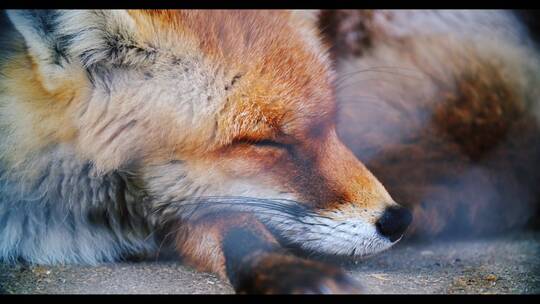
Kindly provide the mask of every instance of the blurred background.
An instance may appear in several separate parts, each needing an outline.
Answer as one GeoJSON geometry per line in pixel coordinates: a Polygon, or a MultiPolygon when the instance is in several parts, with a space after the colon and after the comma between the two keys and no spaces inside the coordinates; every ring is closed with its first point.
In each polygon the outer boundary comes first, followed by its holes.
{"type": "Polygon", "coordinates": [[[536,11],[327,11],[322,13],[321,26],[334,56],[338,77],[336,89],[341,111],[339,129],[341,137],[382,182],[396,201],[413,208],[416,217],[408,236],[460,236],[491,235],[515,229],[535,227],[538,218],[540,141],[538,125],[540,76],[537,48],[538,23],[536,11]]]}

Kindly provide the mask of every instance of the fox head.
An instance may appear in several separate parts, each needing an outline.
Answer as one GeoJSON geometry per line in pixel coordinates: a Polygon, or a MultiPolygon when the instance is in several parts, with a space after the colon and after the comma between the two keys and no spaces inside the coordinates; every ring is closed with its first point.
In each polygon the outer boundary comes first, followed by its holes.
{"type": "Polygon", "coordinates": [[[380,183],[340,140],[336,133],[336,104],[333,92],[334,78],[325,46],[321,44],[316,27],[316,13],[276,11],[9,11],[8,16],[25,45],[24,49],[2,68],[13,109],[8,124],[25,139],[13,141],[15,159],[49,145],[61,144],[72,147],[81,160],[92,162],[98,174],[113,171],[130,172],[130,176],[147,194],[150,203],[162,212],[180,216],[182,208],[189,205],[212,206],[211,210],[251,210],[281,239],[303,250],[332,255],[361,256],[372,254],[388,248],[401,238],[411,219],[410,213],[395,202],[380,183]]]}

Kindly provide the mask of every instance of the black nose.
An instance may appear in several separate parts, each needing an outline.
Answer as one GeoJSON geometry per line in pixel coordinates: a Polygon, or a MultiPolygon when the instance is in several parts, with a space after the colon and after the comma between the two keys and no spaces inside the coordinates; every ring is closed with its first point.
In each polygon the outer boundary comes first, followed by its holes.
{"type": "Polygon", "coordinates": [[[383,214],[376,223],[376,227],[379,233],[384,236],[389,238],[393,242],[399,239],[403,234],[411,222],[412,220],[412,213],[406,208],[399,206],[392,206],[385,209],[383,214]]]}

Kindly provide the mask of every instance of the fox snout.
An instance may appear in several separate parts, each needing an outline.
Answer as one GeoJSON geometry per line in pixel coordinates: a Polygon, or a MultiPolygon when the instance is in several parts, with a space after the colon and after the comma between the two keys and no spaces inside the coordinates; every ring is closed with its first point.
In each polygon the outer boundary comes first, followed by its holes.
{"type": "MultiPolygon", "coordinates": [[[[376,177],[349,150],[340,140],[335,131],[331,130],[324,136],[303,142],[303,147],[295,148],[298,152],[292,157],[286,157],[274,163],[271,173],[284,181],[280,185],[295,185],[286,192],[292,194],[285,203],[289,205],[279,210],[294,209],[294,216],[281,217],[267,217],[261,212],[260,217],[293,247],[297,246],[306,251],[326,255],[358,257],[368,256],[387,249],[397,242],[405,233],[412,220],[412,213],[407,209],[397,204],[376,177]]],[[[282,202],[273,201],[274,206],[282,202]]]]}
{"type": "Polygon", "coordinates": [[[392,206],[387,208],[386,208],[382,215],[375,224],[378,232],[385,237],[387,237],[391,242],[395,242],[401,238],[412,221],[412,215],[411,211],[404,207],[398,206],[392,206]]]}

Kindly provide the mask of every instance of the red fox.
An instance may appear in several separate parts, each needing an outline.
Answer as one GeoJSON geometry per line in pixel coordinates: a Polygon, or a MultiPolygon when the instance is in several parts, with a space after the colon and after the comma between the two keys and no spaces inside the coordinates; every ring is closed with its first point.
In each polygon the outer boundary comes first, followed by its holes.
{"type": "MultiPolygon", "coordinates": [[[[22,260],[38,264],[71,263],[93,264],[158,253],[162,247],[174,248],[178,257],[198,270],[212,272],[229,281],[238,293],[356,293],[360,285],[331,263],[310,259],[306,256],[361,258],[384,251],[400,241],[414,217],[408,209],[398,204],[379,181],[353,153],[361,158],[384,157],[389,153],[367,153],[360,142],[370,143],[370,131],[364,129],[368,120],[372,128],[395,127],[384,120],[377,122],[367,113],[341,111],[348,106],[338,77],[349,73],[335,57],[337,53],[328,39],[320,36],[321,23],[333,18],[315,11],[163,11],[141,10],[36,11],[10,10],[6,14],[0,70],[0,261],[22,260]],[[344,121],[352,113],[362,114],[344,121]]],[[[369,160],[369,164],[387,178],[385,163],[369,160]]],[[[386,44],[382,53],[399,51],[386,44]]],[[[521,96],[513,95],[509,101],[519,103],[521,96]]],[[[495,13],[502,21],[507,22],[505,13],[495,13]]],[[[411,45],[411,52],[422,52],[411,45]]]]}

